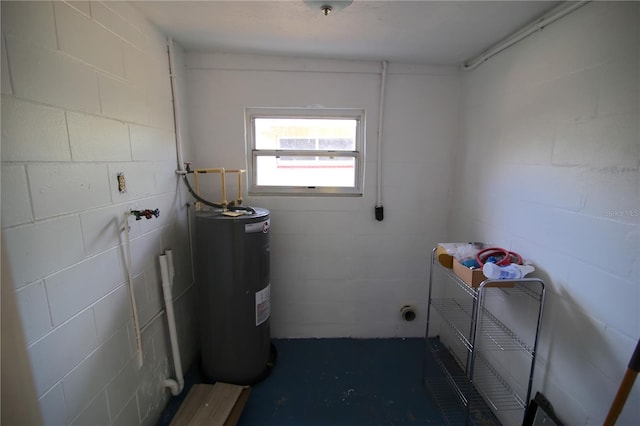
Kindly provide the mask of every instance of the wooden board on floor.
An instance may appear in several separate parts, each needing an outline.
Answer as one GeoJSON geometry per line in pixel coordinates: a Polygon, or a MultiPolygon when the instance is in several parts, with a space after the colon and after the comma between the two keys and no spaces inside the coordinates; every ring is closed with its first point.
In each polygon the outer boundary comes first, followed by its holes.
{"type": "Polygon", "coordinates": [[[193,426],[197,425],[218,426],[232,426],[236,425],[239,419],[250,392],[250,388],[241,386],[218,382],[213,385],[205,384],[194,384],[171,423],[171,426],[193,426]]]}

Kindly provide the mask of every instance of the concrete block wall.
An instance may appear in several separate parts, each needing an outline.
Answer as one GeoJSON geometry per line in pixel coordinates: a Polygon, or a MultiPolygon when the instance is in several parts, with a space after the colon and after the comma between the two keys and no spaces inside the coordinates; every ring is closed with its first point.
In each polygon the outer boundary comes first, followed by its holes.
{"type": "MultiPolygon", "coordinates": [[[[548,286],[535,384],[553,403],[561,419],[572,425],[602,424],[640,334],[640,184],[639,87],[640,5],[635,2],[592,2],[494,57],[464,77],[460,145],[456,164],[451,236],[461,241],[487,241],[518,252],[536,264],[538,275],[546,279],[548,286]]],[[[619,425],[635,425],[640,417],[640,388],[635,386],[620,419],[619,425]]]]}
{"type": "MultiPolygon", "coordinates": [[[[593,2],[502,53],[462,77],[452,69],[389,64],[383,155],[385,221],[377,223],[373,217],[375,198],[375,142],[380,64],[357,62],[178,52],[178,63],[188,63],[181,99],[195,146],[186,145],[185,158],[202,167],[245,167],[243,108],[249,106],[345,106],[366,108],[368,136],[365,193],[362,198],[318,199],[290,197],[253,197],[246,202],[272,209],[272,330],[274,337],[382,337],[423,335],[429,249],[440,240],[483,240],[515,250],[532,260],[549,285],[534,389],[543,390],[567,424],[601,424],[640,332],[638,147],[639,12],[637,3],[593,2]],[[402,323],[398,309],[407,302],[419,307],[415,323],[402,323]]],[[[47,424],[153,424],[168,395],[160,383],[172,368],[163,316],[152,322],[143,335],[144,367],[136,369],[122,242],[122,212],[131,208],[160,207],[161,219],[131,222],[134,286],[142,324],[151,320],[162,306],[156,255],[169,246],[177,253],[177,293],[187,290],[176,305],[185,367],[194,356],[195,345],[185,213],[174,172],[173,127],[164,38],[125,2],[2,2],[2,225],[42,412],[47,424]],[[114,185],[119,172],[127,176],[128,193],[120,194],[114,185]]],[[[619,424],[632,424],[640,416],[638,405],[629,403],[619,424]]],[[[639,400],[637,385],[630,402],[639,400]]]]}
{"type": "MultiPolygon", "coordinates": [[[[2,236],[6,243],[8,262],[2,266],[11,270],[44,424],[55,425],[117,424],[154,425],[170,394],[162,386],[163,379],[174,375],[165,316],[156,316],[164,307],[157,256],[165,249],[173,248],[177,271],[173,296],[182,295],[175,303],[184,369],[194,360],[196,347],[186,211],[176,172],[175,138],[166,39],[129,4],[124,2],[2,2],[2,236]],[[134,359],[135,347],[124,250],[124,213],[129,209],[160,208],[160,217],[146,222],[129,218],[133,282],[141,325],[147,325],[143,334],[144,366],[138,370],[134,359]],[[128,190],[122,195],[117,189],[117,174],[124,173],[128,190]]],[[[177,46],[179,85],[184,87],[184,52],[177,46]]]]}
{"type": "Polygon", "coordinates": [[[451,193],[450,177],[457,132],[460,81],[456,69],[392,63],[388,67],[382,152],[384,221],[378,223],[373,215],[376,198],[376,151],[381,63],[246,55],[187,53],[189,125],[194,143],[194,167],[245,168],[244,108],[249,107],[302,107],[320,105],[331,108],[364,108],[366,116],[366,159],[363,197],[245,197],[246,204],[268,208],[271,212],[271,258],[272,336],[277,337],[415,337],[424,335],[430,249],[438,242],[446,239],[447,216],[451,193]],[[400,309],[406,304],[416,306],[417,318],[412,323],[401,320],[400,309]]]}

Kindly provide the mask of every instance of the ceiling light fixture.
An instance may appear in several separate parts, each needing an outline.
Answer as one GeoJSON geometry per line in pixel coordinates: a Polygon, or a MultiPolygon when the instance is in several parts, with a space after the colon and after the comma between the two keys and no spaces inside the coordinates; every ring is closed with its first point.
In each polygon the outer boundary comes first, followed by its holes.
{"type": "Polygon", "coordinates": [[[320,7],[321,10],[324,14],[326,17],[333,9],[331,5],[325,4],[320,7]]]}
{"type": "Polygon", "coordinates": [[[318,10],[318,9],[322,12],[324,16],[328,16],[331,13],[345,8],[351,4],[354,0],[303,0],[311,9],[318,10]]]}

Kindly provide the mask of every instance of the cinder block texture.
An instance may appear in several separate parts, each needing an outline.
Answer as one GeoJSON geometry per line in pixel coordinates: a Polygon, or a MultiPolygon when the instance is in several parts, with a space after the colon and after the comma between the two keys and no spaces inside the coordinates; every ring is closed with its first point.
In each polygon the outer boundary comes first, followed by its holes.
{"type": "Polygon", "coordinates": [[[111,201],[106,164],[58,163],[56,164],[31,164],[27,168],[35,215],[38,219],[95,208],[109,204],[111,201]]]}
{"type": "MultiPolygon", "coordinates": [[[[132,276],[142,292],[137,309],[159,329],[166,317],[159,314],[163,306],[159,287],[158,256],[163,248],[184,246],[182,239],[163,232],[166,227],[186,229],[186,215],[174,174],[171,180],[167,164],[175,161],[172,102],[165,36],[126,2],[52,1],[25,2],[2,1],[1,6],[2,80],[2,235],[6,243],[8,263],[2,266],[11,269],[41,409],[46,425],[156,424],[168,394],[161,383],[169,374],[170,349],[167,341],[155,336],[143,350],[144,363],[152,363],[143,374],[131,374],[137,368],[134,357],[135,344],[127,268],[125,224],[131,238],[132,276]],[[128,214],[131,209],[161,208],[161,218],[143,226],[128,214]],[[117,191],[117,173],[125,174],[126,192],[117,191]]],[[[191,278],[182,273],[177,288],[190,290],[191,278]]],[[[178,330],[196,325],[177,314],[178,330]]],[[[194,332],[188,332],[184,345],[195,346],[194,332]]],[[[183,68],[183,55],[176,62],[183,68]]],[[[188,253],[180,262],[190,262],[188,253]]]]}
{"type": "Polygon", "coordinates": [[[74,161],[124,161],[131,160],[131,151],[128,125],[121,121],[112,120],[90,115],[67,112],[67,119],[72,156],[74,161]]]}
{"type": "Polygon", "coordinates": [[[94,69],[88,67],[83,63],[60,52],[34,46],[18,38],[6,36],[7,47],[14,94],[22,98],[60,107],[96,113],[100,112],[98,85],[97,75],[94,69]]]}
{"type": "Polygon", "coordinates": [[[67,124],[64,111],[39,104],[21,101],[9,96],[2,96],[2,161],[69,161],[71,157],[69,146],[69,139],[67,131],[67,124]]]}
{"type": "Polygon", "coordinates": [[[2,166],[2,226],[6,227],[20,224],[30,222],[33,218],[25,167],[21,165],[6,164],[2,166]]]}
{"type": "Polygon", "coordinates": [[[116,35],[105,28],[95,24],[92,20],[62,2],[54,2],[56,18],[59,49],[101,70],[120,76],[124,76],[121,41],[116,35]],[[82,37],[77,36],[82,33],[82,37]],[[96,46],[101,47],[96,50],[96,46]]]}
{"type": "Polygon", "coordinates": [[[122,254],[115,249],[84,261],[45,279],[45,283],[50,306],[53,323],[57,326],[86,307],[91,305],[125,282],[126,278],[125,270],[120,259],[122,254]]]}
{"type": "MultiPolygon", "coordinates": [[[[545,306],[540,345],[540,389],[553,403],[560,418],[568,424],[602,423],[640,331],[638,308],[640,293],[640,144],[640,96],[640,4],[633,2],[601,3],[593,1],[465,74],[461,134],[451,221],[453,238],[460,241],[488,241],[515,251],[534,263],[540,276],[546,278],[549,309],[545,306]],[[579,374],[588,370],[594,374],[579,374]]],[[[640,416],[640,407],[628,404],[618,422],[632,425],[640,416]]],[[[640,399],[640,389],[634,389],[629,399],[640,399]]]]}
{"type": "Polygon", "coordinates": [[[16,286],[20,287],[76,263],[84,257],[79,218],[72,215],[14,228],[5,229],[3,233],[7,246],[8,267],[11,269],[16,286]],[[61,245],[65,248],[60,250],[61,245]]]}

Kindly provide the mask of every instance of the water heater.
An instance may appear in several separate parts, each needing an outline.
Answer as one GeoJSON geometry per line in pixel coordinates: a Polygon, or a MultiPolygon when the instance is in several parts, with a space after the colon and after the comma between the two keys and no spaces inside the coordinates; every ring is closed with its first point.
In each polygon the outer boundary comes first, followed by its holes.
{"type": "Polygon", "coordinates": [[[194,228],[195,272],[201,353],[201,368],[207,382],[218,381],[241,385],[252,385],[261,380],[267,373],[271,347],[270,332],[270,254],[269,239],[270,217],[268,209],[255,208],[255,213],[233,217],[225,215],[221,210],[203,210],[196,212],[194,228]]]}

